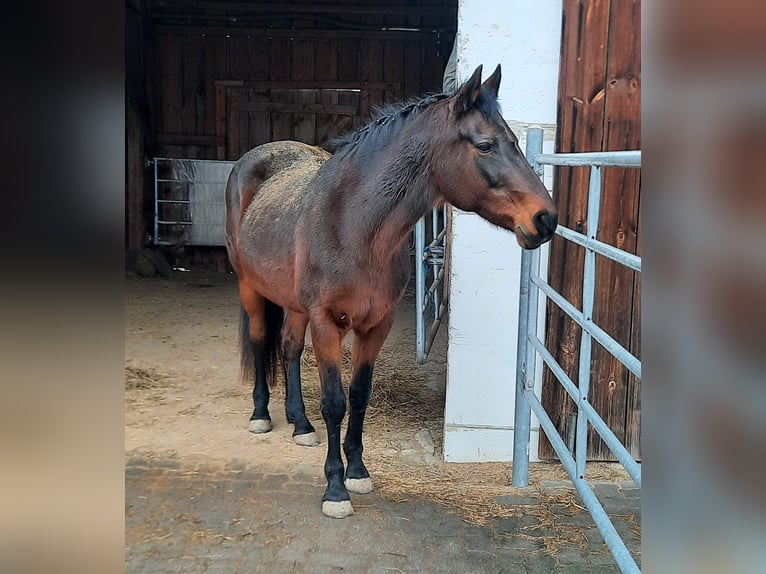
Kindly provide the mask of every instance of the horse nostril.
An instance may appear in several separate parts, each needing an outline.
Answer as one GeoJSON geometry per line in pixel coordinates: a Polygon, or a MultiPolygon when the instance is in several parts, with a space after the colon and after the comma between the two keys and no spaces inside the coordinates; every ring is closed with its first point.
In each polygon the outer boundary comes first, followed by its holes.
{"type": "Polygon", "coordinates": [[[533,221],[537,230],[541,235],[549,237],[552,236],[557,226],[557,214],[546,211],[540,211],[534,216],[533,221]]]}

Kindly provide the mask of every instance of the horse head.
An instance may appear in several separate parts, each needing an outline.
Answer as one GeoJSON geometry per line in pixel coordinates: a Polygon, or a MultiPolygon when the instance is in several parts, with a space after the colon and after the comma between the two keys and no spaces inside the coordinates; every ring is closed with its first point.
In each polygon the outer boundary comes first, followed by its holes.
{"type": "Polygon", "coordinates": [[[481,80],[482,65],[478,67],[468,81],[450,98],[444,102],[451,119],[443,125],[452,126],[444,135],[441,157],[434,164],[433,176],[444,198],[458,208],[474,212],[495,225],[513,231],[521,248],[532,249],[551,239],[557,224],[557,210],[548,192],[520,150],[517,138],[502,117],[497,102],[497,98],[501,75],[500,65],[482,85],[481,80]]]}

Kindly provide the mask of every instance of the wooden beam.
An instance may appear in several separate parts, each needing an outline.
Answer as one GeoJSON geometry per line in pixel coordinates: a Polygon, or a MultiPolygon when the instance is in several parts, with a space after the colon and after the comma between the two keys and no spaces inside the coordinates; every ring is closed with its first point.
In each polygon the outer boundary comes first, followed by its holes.
{"type": "Polygon", "coordinates": [[[426,5],[422,6],[404,5],[380,5],[376,6],[347,4],[326,4],[306,3],[300,4],[223,2],[156,0],[153,4],[151,10],[152,17],[182,17],[187,18],[197,16],[207,17],[213,15],[225,16],[232,18],[242,14],[249,15],[256,14],[267,15],[296,14],[311,15],[345,15],[349,14],[362,15],[406,16],[430,14],[437,10],[440,14],[457,15],[457,3],[445,2],[442,6],[426,5]]]}
{"type": "Polygon", "coordinates": [[[387,91],[399,91],[402,87],[400,82],[390,82],[348,81],[325,81],[321,80],[299,81],[236,81],[223,80],[219,81],[214,81],[216,85],[235,87],[240,87],[257,90],[282,89],[317,89],[340,90],[358,90],[387,91]]]}
{"type": "Polygon", "coordinates": [[[225,160],[225,146],[226,124],[226,85],[221,85],[216,82],[215,91],[215,114],[216,136],[219,142],[217,145],[217,158],[221,160],[225,160]]]}
{"type": "Polygon", "coordinates": [[[309,113],[332,114],[353,116],[357,114],[357,110],[354,106],[349,106],[326,104],[294,103],[277,103],[245,101],[241,101],[236,103],[232,103],[231,108],[241,111],[248,112],[268,112],[291,113],[309,113]]]}
{"type": "Polygon", "coordinates": [[[209,26],[197,25],[157,24],[156,31],[158,35],[208,35],[220,35],[230,37],[254,36],[274,38],[313,38],[336,39],[403,40],[415,39],[428,40],[435,40],[439,34],[447,32],[447,30],[433,30],[403,31],[399,29],[389,30],[339,30],[317,29],[288,29],[244,27],[209,26]]]}
{"type": "Polygon", "coordinates": [[[157,143],[164,145],[181,145],[202,146],[215,147],[224,145],[224,138],[217,135],[202,135],[180,134],[161,133],[157,135],[157,143]]]}

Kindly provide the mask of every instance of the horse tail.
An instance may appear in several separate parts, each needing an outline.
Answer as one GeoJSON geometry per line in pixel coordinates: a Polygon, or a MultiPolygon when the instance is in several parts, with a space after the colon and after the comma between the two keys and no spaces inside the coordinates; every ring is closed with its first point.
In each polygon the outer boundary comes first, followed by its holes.
{"type": "MultiPolygon", "coordinates": [[[[281,360],[281,353],[280,334],[284,318],[284,311],[280,306],[266,299],[265,306],[266,338],[264,352],[266,379],[269,386],[274,386],[276,382],[277,363],[281,360]]],[[[246,382],[253,382],[255,374],[255,347],[250,339],[249,332],[250,319],[243,306],[240,317],[240,351],[242,379],[246,382]]]]}

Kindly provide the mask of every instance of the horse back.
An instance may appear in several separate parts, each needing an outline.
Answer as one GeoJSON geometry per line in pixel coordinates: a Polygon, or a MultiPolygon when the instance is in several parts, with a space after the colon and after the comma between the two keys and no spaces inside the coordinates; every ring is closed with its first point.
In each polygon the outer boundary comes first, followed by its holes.
{"type": "MultiPolygon", "coordinates": [[[[278,141],[257,146],[242,156],[235,164],[228,179],[225,194],[226,216],[226,245],[230,260],[239,274],[239,238],[242,232],[243,219],[254,198],[265,188],[280,188],[278,181],[297,179],[301,189],[331,155],[319,148],[295,141],[278,141]]],[[[283,194],[296,193],[296,187],[283,186],[283,194]]],[[[290,199],[286,196],[282,196],[283,200],[290,199]]],[[[277,196],[274,201],[280,202],[277,196]]]]}

